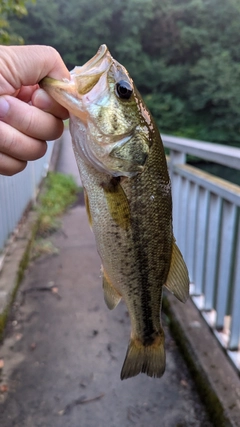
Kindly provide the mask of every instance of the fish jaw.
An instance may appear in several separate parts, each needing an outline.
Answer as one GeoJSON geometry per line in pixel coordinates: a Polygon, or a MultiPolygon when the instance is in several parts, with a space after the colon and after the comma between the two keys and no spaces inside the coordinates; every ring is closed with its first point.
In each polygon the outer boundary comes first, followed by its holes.
{"type": "MultiPolygon", "coordinates": [[[[56,101],[67,109],[69,113],[78,118],[83,122],[86,123],[87,117],[86,109],[83,104],[87,102],[89,103],[93,100],[89,98],[85,95],[89,94],[98,82],[103,74],[107,72],[112,62],[112,58],[106,46],[107,45],[101,45],[96,55],[81,67],[75,67],[70,73],[70,79],[58,80],[48,77],[43,78],[39,84],[39,85],[51,95],[56,101]]],[[[94,90],[91,97],[92,98],[94,95],[94,90]]]]}
{"type": "Polygon", "coordinates": [[[45,77],[39,84],[42,89],[43,89],[54,99],[61,105],[65,107],[69,112],[75,116],[78,115],[84,123],[86,120],[86,116],[85,112],[81,108],[82,104],[82,100],[77,91],[74,81],[68,80],[67,79],[63,81],[57,80],[49,77],[45,77]]]}

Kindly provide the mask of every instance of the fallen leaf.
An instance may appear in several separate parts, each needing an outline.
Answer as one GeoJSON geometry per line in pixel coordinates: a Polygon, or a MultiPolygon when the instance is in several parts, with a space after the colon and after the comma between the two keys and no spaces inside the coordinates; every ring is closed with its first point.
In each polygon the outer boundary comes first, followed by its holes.
{"type": "Polygon", "coordinates": [[[32,344],[31,342],[30,348],[31,350],[35,350],[36,346],[36,344],[34,341],[32,344]]]}
{"type": "Polygon", "coordinates": [[[2,359],[0,359],[0,368],[1,370],[4,366],[4,360],[2,359]]]}
{"type": "Polygon", "coordinates": [[[8,387],[7,384],[2,384],[0,387],[0,393],[6,393],[8,391],[8,387]]]}
{"type": "Polygon", "coordinates": [[[23,335],[21,333],[17,333],[19,334],[16,334],[15,338],[17,341],[21,340],[23,335]]]}
{"type": "Polygon", "coordinates": [[[183,387],[188,387],[188,384],[183,378],[180,382],[183,387]]]}

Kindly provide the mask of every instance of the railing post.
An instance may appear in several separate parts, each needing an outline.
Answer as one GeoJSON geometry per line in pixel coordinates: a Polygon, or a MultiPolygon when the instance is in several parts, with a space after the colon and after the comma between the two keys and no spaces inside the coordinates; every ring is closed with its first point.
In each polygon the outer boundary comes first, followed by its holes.
{"type": "Polygon", "coordinates": [[[170,154],[170,163],[173,164],[185,164],[186,162],[186,153],[182,152],[183,151],[178,151],[171,149],[170,154]]]}
{"type": "Polygon", "coordinates": [[[186,162],[186,155],[184,152],[171,149],[170,152],[169,170],[171,179],[173,179],[173,166],[176,165],[181,164],[185,164],[186,162]]]}
{"type": "MultiPolygon", "coordinates": [[[[182,201],[180,195],[182,188],[182,183],[181,179],[178,174],[174,173],[174,165],[180,165],[185,164],[186,160],[186,155],[184,152],[175,150],[170,148],[170,160],[168,164],[170,177],[171,181],[172,190],[173,208],[173,227],[176,240],[178,244],[180,243],[182,234],[178,226],[179,214],[180,206],[182,206],[182,201]]],[[[180,249],[184,252],[184,242],[181,248],[180,244],[180,249]]]]}

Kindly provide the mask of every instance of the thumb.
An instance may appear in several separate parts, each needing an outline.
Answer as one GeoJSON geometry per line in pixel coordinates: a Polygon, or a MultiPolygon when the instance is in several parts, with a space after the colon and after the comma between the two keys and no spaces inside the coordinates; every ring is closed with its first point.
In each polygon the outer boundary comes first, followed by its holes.
{"type": "Polygon", "coordinates": [[[12,95],[23,86],[33,85],[37,83],[46,76],[49,76],[58,79],[69,78],[69,73],[59,53],[54,48],[47,46],[32,45],[30,46],[0,46],[0,67],[1,71],[0,78],[0,95],[7,94],[12,95]]]}

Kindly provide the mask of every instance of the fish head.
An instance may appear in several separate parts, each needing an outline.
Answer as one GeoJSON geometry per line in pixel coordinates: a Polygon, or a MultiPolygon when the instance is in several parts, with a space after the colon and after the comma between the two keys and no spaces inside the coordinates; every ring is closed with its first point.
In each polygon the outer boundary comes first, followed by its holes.
{"type": "Polygon", "coordinates": [[[97,170],[116,177],[121,176],[131,177],[143,171],[147,160],[154,130],[152,119],[127,71],[123,66],[113,59],[106,45],[102,45],[95,56],[81,67],[76,67],[70,72],[71,79],[60,81],[47,77],[39,84],[54,98],[70,112],[70,126],[75,152],[83,159],[88,162],[97,170]]]}

